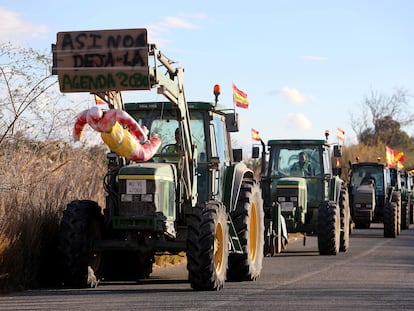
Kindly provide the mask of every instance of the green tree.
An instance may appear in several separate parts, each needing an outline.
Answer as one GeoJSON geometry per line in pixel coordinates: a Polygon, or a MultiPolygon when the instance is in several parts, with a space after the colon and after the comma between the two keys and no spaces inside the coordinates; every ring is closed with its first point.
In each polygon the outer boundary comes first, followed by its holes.
{"type": "Polygon", "coordinates": [[[410,142],[410,138],[408,134],[400,128],[403,126],[411,125],[414,120],[414,114],[410,113],[408,109],[409,97],[408,92],[403,89],[396,89],[393,95],[389,96],[372,91],[370,96],[366,96],[363,100],[362,109],[362,114],[356,117],[351,114],[351,122],[353,129],[357,135],[359,142],[370,146],[374,146],[380,144],[388,145],[394,147],[406,147],[410,142]]]}

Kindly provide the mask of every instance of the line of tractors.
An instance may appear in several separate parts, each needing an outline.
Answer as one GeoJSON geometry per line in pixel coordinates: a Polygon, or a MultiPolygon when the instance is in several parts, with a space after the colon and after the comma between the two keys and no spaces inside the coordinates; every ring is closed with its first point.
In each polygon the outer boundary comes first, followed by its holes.
{"type": "MultiPolygon", "coordinates": [[[[383,168],[383,179],[366,187],[358,187],[362,163],[353,163],[350,185],[341,179],[341,168],[333,164],[341,155],[341,146],[328,144],[328,135],[322,140],[269,140],[266,147],[262,141],[261,160],[261,179],[256,181],[254,173],[242,160],[242,149],[232,149],[230,134],[239,130],[238,113],[218,103],[220,89],[215,85],[213,102],[186,102],[182,68],[176,68],[173,62],[147,41],[146,28],[117,30],[79,31],[58,33],[57,43],[53,45],[53,73],[58,75],[61,92],[88,92],[99,97],[112,109],[125,112],[152,136],[157,135],[161,141],[161,146],[148,161],[136,162],[111,148],[107,154],[108,168],[103,181],[106,196],[104,208],[93,201],[86,199],[71,201],[63,212],[59,232],[59,246],[61,278],[64,286],[77,287],[95,286],[102,280],[137,280],[150,277],[156,255],[186,254],[189,283],[194,290],[220,290],[226,281],[255,281],[261,274],[263,257],[279,253],[287,246],[289,233],[296,232],[317,236],[319,254],[334,255],[348,250],[353,223],[358,227],[368,227],[371,222],[379,220],[384,222],[384,235],[395,237],[399,231],[399,219],[405,228],[412,222],[412,212],[402,206],[411,206],[408,193],[401,191],[400,185],[412,185],[412,179],[407,178],[401,183],[402,174],[391,175],[391,170],[383,168]],[[121,91],[155,89],[168,100],[153,102],[123,102],[121,91]],[[305,170],[292,170],[303,156],[308,163],[305,170]]],[[[133,143],[134,137],[121,131],[112,133],[112,127],[102,135],[112,135],[111,147],[115,145],[121,151],[133,146],[132,153],[141,152],[147,142],[133,143]]],[[[260,147],[253,146],[253,158],[260,158],[260,147]]],[[[97,129],[96,120],[90,116],[89,125],[97,129]]],[[[112,121],[120,123],[122,118],[112,121]]]]}

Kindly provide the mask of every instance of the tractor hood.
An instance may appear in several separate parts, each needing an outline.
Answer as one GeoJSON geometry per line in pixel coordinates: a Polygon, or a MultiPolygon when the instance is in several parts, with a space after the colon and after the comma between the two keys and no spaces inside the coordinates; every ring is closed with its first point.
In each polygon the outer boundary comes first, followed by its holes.
{"type": "Polygon", "coordinates": [[[298,177],[287,177],[278,179],[272,181],[271,188],[272,198],[280,200],[284,198],[286,200],[290,200],[290,196],[296,196],[298,200],[298,205],[303,207],[306,211],[307,201],[307,186],[306,179],[298,177]],[[288,195],[289,199],[285,197],[288,195]]]}
{"type": "Polygon", "coordinates": [[[144,163],[137,163],[125,166],[120,169],[118,179],[150,179],[165,180],[173,182],[176,182],[177,178],[177,174],[175,165],[171,164],[162,163],[142,162],[144,163]]]}
{"type": "Polygon", "coordinates": [[[167,220],[174,220],[176,215],[175,205],[176,199],[177,171],[175,165],[170,163],[156,163],[146,162],[144,163],[139,163],[123,166],[120,170],[118,176],[119,188],[118,186],[119,196],[119,208],[118,210],[119,216],[137,216],[152,215],[161,213],[165,216],[167,220]]]}

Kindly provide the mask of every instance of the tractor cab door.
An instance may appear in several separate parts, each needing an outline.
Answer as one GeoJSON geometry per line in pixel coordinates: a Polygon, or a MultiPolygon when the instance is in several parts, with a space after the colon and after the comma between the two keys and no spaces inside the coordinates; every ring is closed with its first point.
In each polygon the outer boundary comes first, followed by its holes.
{"type": "Polygon", "coordinates": [[[212,121],[210,124],[211,156],[211,161],[212,185],[211,189],[212,197],[217,200],[222,201],[224,196],[221,189],[224,189],[224,178],[226,169],[230,164],[231,159],[229,150],[227,146],[229,146],[228,138],[224,116],[218,115],[213,115],[212,121]]]}

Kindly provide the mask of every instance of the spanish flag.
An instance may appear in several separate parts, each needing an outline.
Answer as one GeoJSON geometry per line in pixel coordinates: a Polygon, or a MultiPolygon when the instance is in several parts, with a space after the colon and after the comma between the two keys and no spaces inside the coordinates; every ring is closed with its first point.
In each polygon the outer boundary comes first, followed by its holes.
{"type": "Polygon", "coordinates": [[[235,84],[233,84],[233,101],[237,107],[243,108],[247,109],[249,105],[247,97],[247,94],[237,88],[235,84]]]}
{"type": "Polygon", "coordinates": [[[344,139],[345,131],[339,128],[337,129],[337,133],[338,143],[340,140],[343,144],[345,137],[344,139]]]}
{"type": "Polygon", "coordinates": [[[252,140],[257,141],[261,141],[261,137],[260,136],[259,131],[256,130],[252,128],[251,130],[252,140]]]}
{"type": "Polygon", "coordinates": [[[387,146],[385,146],[386,154],[386,163],[387,167],[389,167],[393,165],[394,163],[394,151],[390,148],[387,146]]]}
{"type": "Polygon", "coordinates": [[[395,151],[387,146],[385,146],[386,152],[386,163],[387,167],[395,166],[402,167],[402,162],[405,161],[406,158],[403,152],[399,151],[395,151]]]}

